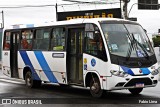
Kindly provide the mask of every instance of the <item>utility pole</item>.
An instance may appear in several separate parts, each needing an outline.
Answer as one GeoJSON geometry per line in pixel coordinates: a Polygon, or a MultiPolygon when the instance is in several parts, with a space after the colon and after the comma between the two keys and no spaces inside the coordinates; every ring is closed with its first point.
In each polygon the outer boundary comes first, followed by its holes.
{"type": "Polygon", "coordinates": [[[57,2],[55,6],[56,12],[56,21],[58,21],[58,12],[57,14],[58,9],[57,2]]]}
{"type": "Polygon", "coordinates": [[[121,15],[121,19],[123,17],[122,14],[122,4],[121,0],[120,1],[120,5],[121,15]]]}
{"type": "Polygon", "coordinates": [[[2,10],[2,28],[4,28],[4,12],[2,10]]]}
{"type": "Polygon", "coordinates": [[[2,19],[1,28],[4,28],[4,12],[2,11],[0,12],[2,15],[2,19]]]}
{"type": "Polygon", "coordinates": [[[123,0],[124,4],[123,3],[123,8],[124,18],[127,19],[128,19],[128,13],[127,9],[128,3],[131,1],[129,0],[123,0]]]}

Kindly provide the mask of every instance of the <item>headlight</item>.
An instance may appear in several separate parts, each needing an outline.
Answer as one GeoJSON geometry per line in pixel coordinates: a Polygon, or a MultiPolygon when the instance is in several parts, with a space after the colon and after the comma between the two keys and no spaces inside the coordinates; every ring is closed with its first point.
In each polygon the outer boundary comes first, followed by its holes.
{"type": "Polygon", "coordinates": [[[150,73],[153,75],[157,75],[159,72],[159,70],[157,69],[154,70],[150,73]]]}
{"type": "Polygon", "coordinates": [[[119,75],[122,77],[127,77],[128,75],[128,73],[124,72],[123,72],[119,75]]]}
{"type": "Polygon", "coordinates": [[[110,71],[112,75],[113,75],[121,77],[127,77],[128,75],[129,74],[123,71],[112,70],[110,71]]]}
{"type": "Polygon", "coordinates": [[[112,72],[110,73],[116,76],[119,75],[119,72],[114,70],[109,71],[112,72]]]}

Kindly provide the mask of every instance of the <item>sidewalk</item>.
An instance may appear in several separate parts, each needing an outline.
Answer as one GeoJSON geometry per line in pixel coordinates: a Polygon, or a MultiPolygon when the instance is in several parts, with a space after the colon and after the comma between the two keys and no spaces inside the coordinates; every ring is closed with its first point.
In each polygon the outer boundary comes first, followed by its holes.
{"type": "Polygon", "coordinates": [[[24,82],[24,80],[15,78],[11,78],[3,74],[2,70],[0,68],[0,81],[2,79],[14,81],[20,82],[24,82]]]}
{"type": "Polygon", "coordinates": [[[7,76],[3,74],[2,70],[0,68],[0,78],[10,78],[8,77],[7,76]]]}

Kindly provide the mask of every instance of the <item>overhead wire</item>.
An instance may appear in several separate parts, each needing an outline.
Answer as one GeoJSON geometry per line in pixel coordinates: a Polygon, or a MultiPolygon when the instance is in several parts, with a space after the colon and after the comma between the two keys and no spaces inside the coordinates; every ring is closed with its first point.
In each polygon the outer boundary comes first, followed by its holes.
{"type": "MultiPolygon", "coordinates": [[[[94,5],[98,4],[102,5],[111,4],[117,4],[121,2],[109,2],[99,1],[89,2],[85,1],[71,0],[62,0],[65,1],[72,2],[68,4],[59,4],[56,6],[61,6],[70,5],[74,5],[78,4],[78,5],[82,4],[80,5],[85,4],[89,4],[94,5]]],[[[24,5],[10,6],[6,6],[0,5],[0,8],[22,8],[37,7],[50,7],[55,6],[57,5],[52,4],[50,5],[24,5]]],[[[142,3],[138,3],[136,4],[143,5],[156,5],[158,4],[150,4],[142,3]]],[[[159,5],[160,5],[159,3],[158,6],[159,5]]]]}
{"type": "MultiPolygon", "coordinates": [[[[14,6],[4,6],[0,5],[0,8],[23,8],[36,7],[49,7],[56,6],[56,5],[52,4],[53,5],[24,5],[18,6],[20,5],[14,6]]],[[[67,4],[61,4],[57,5],[57,6],[61,6],[70,5],[83,4],[93,4],[91,5],[99,4],[103,5],[104,3],[104,5],[109,4],[115,4],[120,2],[105,3],[103,2],[75,2],[77,3],[67,4]]]]}

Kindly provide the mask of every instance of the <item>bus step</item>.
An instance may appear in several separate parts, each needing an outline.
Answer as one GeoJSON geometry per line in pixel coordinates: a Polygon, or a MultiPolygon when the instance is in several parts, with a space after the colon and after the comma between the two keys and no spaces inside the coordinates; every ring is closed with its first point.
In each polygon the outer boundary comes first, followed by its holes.
{"type": "Polygon", "coordinates": [[[81,86],[85,85],[82,83],[68,83],[71,85],[81,86]]]}

